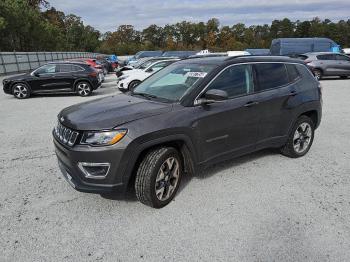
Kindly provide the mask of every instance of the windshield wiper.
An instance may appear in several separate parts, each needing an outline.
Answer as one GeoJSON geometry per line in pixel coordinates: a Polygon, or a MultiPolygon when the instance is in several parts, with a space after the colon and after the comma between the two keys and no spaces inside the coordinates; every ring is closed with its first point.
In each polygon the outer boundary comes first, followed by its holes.
{"type": "Polygon", "coordinates": [[[136,95],[138,95],[149,99],[152,98],[156,98],[154,99],[160,98],[158,96],[150,94],[144,93],[139,93],[135,92],[131,94],[136,95]]]}

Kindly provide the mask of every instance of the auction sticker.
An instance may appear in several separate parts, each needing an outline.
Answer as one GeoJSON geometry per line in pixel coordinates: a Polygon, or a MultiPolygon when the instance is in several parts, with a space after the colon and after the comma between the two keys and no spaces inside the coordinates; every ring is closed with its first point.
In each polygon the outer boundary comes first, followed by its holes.
{"type": "Polygon", "coordinates": [[[187,77],[204,78],[207,74],[206,72],[189,72],[187,73],[186,74],[187,77]]]}

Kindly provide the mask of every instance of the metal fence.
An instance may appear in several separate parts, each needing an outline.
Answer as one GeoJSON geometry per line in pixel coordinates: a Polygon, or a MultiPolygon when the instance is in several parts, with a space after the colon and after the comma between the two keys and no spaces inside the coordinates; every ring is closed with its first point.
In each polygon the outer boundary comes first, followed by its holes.
{"type": "Polygon", "coordinates": [[[49,62],[63,60],[78,58],[95,58],[101,54],[96,53],[80,52],[0,52],[0,75],[4,74],[8,74],[29,71],[49,62]]]}

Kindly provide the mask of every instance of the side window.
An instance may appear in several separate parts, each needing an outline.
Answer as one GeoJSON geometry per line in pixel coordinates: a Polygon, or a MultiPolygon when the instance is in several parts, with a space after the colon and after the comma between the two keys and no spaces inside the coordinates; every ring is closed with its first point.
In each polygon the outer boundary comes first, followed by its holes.
{"type": "Polygon", "coordinates": [[[253,86],[252,67],[249,65],[235,65],[237,66],[232,66],[228,68],[224,71],[212,82],[207,90],[216,89],[222,90],[227,92],[229,98],[231,98],[251,93],[254,89],[253,86]]]}
{"type": "Polygon", "coordinates": [[[81,67],[76,65],[72,65],[72,71],[76,72],[79,71],[83,71],[85,70],[81,67]]]}
{"type": "Polygon", "coordinates": [[[157,71],[165,67],[171,63],[170,61],[165,61],[167,62],[162,62],[154,64],[154,65],[149,68],[150,71],[157,71]]]}
{"type": "Polygon", "coordinates": [[[337,60],[346,61],[350,61],[350,58],[346,56],[342,55],[336,55],[337,60]]]}
{"type": "Polygon", "coordinates": [[[72,70],[72,66],[68,64],[60,64],[59,67],[59,72],[64,73],[71,72],[72,70]]]}
{"type": "Polygon", "coordinates": [[[54,73],[58,72],[57,67],[55,64],[48,64],[50,65],[46,65],[41,67],[35,71],[36,73],[41,74],[47,74],[54,73]]]}
{"type": "Polygon", "coordinates": [[[261,91],[280,87],[285,85],[289,83],[288,74],[287,76],[286,66],[282,63],[265,63],[267,64],[261,63],[263,64],[256,64],[255,66],[257,81],[258,86],[256,91],[261,91]]]}
{"type": "Polygon", "coordinates": [[[335,55],[331,54],[325,54],[323,55],[318,55],[317,58],[319,60],[336,60],[335,55]]]}
{"type": "Polygon", "coordinates": [[[295,65],[291,64],[286,64],[287,71],[289,76],[290,82],[293,82],[299,79],[300,77],[298,70],[297,70],[295,65]]]}

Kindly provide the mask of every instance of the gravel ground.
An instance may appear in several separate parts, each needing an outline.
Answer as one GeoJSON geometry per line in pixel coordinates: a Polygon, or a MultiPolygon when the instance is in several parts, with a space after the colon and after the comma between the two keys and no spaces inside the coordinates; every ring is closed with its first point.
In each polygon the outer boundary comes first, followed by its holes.
{"type": "Polygon", "coordinates": [[[293,160],[267,150],[252,154],[217,165],[194,177],[185,179],[177,196],[173,202],[161,210],[152,209],[137,202],[134,196],[130,195],[120,199],[105,199],[98,195],[80,193],[73,190],[61,176],[56,161],[51,135],[57,113],[63,108],[72,104],[117,92],[113,84],[114,76],[110,75],[102,88],[89,98],[73,96],[39,96],[25,100],[18,100],[4,94],[0,94],[0,192],[0,261],[180,261],[349,261],[350,253],[350,139],[350,80],[324,80],[324,115],[312,148],[308,155],[300,159],[293,160]]]}

